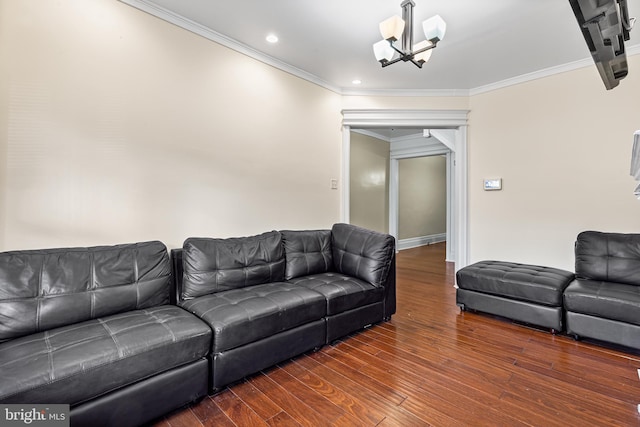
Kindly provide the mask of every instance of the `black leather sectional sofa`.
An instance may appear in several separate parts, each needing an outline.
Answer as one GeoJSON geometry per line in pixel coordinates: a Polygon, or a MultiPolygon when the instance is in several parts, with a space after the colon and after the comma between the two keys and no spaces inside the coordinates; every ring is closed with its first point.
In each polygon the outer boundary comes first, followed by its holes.
{"type": "Polygon", "coordinates": [[[325,344],[368,325],[390,318],[395,311],[395,241],[391,236],[344,224],[335,224],[331,230],[269,232],[256,236],[226,239],[191,238],[169,255],[165,245],[157,241],[113,246],[5,252],[0,254],[0,404],[62,403],[71,405],[71,425],[120,426],[143,424],[269,366],[325,344]]]}
{"type": "Polygon", "coordinates": [[[46,404],[59,403],[71,405],[73,425],[136,425],[161,415],[166,408],[171,409],[207,394],[207,357],[212,331],[201,321],[181,308],[169,304],[172,275],[170,261],[165,245],[158,241],[116,246],[7,252],[0,255],[0,403],[46,404]]]}
{"type": "Polygon", "coordinates": [[[458,271],[456,301],[462,310],[477,310],[552,329],[553,332],[564,332],[577,339],[588,338],[640,350],[640,234],[606,233],[586,230],[578,235],[575,245],[575,273],[547,267],[495,261],[481,261],[458,271]]]}

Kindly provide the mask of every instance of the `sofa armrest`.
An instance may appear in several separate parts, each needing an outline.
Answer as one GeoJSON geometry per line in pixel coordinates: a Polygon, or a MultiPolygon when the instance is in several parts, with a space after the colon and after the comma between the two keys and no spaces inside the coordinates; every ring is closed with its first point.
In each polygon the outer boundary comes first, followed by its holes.
{"type": "Polygon", "coordinates": [[[336,272],[352,276],[370,283],[374,286],[384,288],[385,300],[385,319],[395,313],[396,301],[396,272],[395,239],[391,235],[377,232],[349,224],[335,224],[332,228],[332,247],[334,268],[336,272]]]}
{"type": "Polygon", "coordinates": [[[332,226],[332,248],[334,268],[336,272],[358,278],[378,287],[384,286],[389,274],[392,261],[395,254],[395,240],[393,236],[352,225],[339,223],[332,226]]]}

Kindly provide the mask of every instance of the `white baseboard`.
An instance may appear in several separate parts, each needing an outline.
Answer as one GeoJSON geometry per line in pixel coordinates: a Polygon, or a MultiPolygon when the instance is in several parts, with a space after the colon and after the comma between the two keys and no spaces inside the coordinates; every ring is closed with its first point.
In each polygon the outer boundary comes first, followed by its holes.
{"type": "Polygon", "coordinates": [[[400,250],[408,249],[417,247],[446,241],[446,233],[440,233],[442,234],[437,234],[406,239],[403,239],[398,241],[397,249],[400,250]]]}

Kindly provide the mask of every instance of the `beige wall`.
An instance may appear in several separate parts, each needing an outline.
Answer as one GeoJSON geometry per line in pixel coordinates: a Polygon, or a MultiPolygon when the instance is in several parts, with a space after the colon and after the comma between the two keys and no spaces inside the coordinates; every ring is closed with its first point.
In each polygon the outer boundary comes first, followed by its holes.
{"type": "Polygon", "coordinates": [[[629,57],[630,75],[614,90],[606,92],[594,66],[530,82],[472,97],[469,133],[469,197],[471,262],[486,259],[501,259],[555,266],[572,270],[574,265],[573,246],[577,233],[587,229],[621,232],[640,232],[640,202],[633,197],[634,181],[629,175],[630,157],[633,131],[640,128],[640,55],[629,57]],[[503,191],[483,192],[482,187],[483,178],[502,177],[503,191]]]}
{"type": "Polygon", "coordinates": [[[399,160],[398,174],[399,178],[399,220],[398,235],[399,239],[406,239],[446,233],[446,157],[440,156],[432,156],[399,160]]]}
{"type": "Polygon", "coordinates": [[[350,223],[381,232],[388,232],[389,194],[389,172],[390,144],[385,141],[355,132],[351,132],[350,175],[350,223]]]}
{"type": "Polygon", "coordinates": [[[256,233],[269,229],[327,227],[339,219],[340,191],[330,190],[329,181],[340,176],[341,109],[470,109],[469,144],[469,212],[471,261],[494,258],[572,268],[574,236],[581,230],[639,231],[640,203],[632,195],[635,182],[628,175],[632,131],[639,129],[640,55],[629,57],[630,75],[614,91],[605,91],[594,66],[470,97],[407,97],[341,96],[263,64],[113,0],[0,1],[0,249],[102,244],[160,238],[170,246],[179,246],[186,237],[196,235],[229,236],[256,233]],[[504,191],[482,192],[482,178],[503,177],[504,191]]]}
{"type": "Polygon", "coordinates": [[[330,189],[330,179],[339,178],[341,147],[341,98],[334,93],[249,58],[114,0],[63,0],[59,1],[21,0],[0,0],[0,60],[7,69],[0,74],[0,114],[1,151],[7,145],[7,154],[2,156],[0,194],[4,199],[2,206],[2,249],[103,244],[160,238],[170,247],[180,246],[186,237],[245,235],[275,229],[324,228],[339,220],[340,192],[330,189]]]}
{"type": "MultiPolygon", "coordinates": [[[[9,107],[8,102],[4,102],[8,99],[7,89],[8,81],[8,64],[4,54],[0,50],[0,251],[4,246],[4,232],[6,204],[5,198],[6,186],[7,147],[8,131],[8,111],[9,107]]],[[[0,25],[0,49],[3,49],[2,41],[8,39],[7,29],[5,25],[0,25]]],[[[0,22],[6,14],[5,2],[0,1],[0,22]]]]}
{"type": "Polygon", "coordinates": [[[404,109],[461,110],[465,110],[469,109],[469,98],[465,96],[451,97],[421,96],[407,96],[403,97],[393,96],[342,96],[342,109],[404,109]]]}

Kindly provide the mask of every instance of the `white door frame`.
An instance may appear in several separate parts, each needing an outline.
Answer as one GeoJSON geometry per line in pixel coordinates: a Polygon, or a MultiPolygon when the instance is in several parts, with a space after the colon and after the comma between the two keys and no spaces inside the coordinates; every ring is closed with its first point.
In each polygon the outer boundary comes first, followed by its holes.
{"type": "MultiPolygon", "coordinates": [[[[349,187],[350,183],[350,138],[351,128],[393,128],[454,129],[454,141],[443,141],[447,146],[454,145],[451,149],[456,159],[451,162],[455,165],[453,176],[452,228],[451,233],[454,239],[448,244],[453,244],[455,268],[457,270],[469,264],[469,255],[467,185],[467,120],[468,110],[359,110],[343,110],[342,179],[342,186],[341,221],[348,223],[350,219],[350,213],[349,209],[350,199],[349,187]]],[[[390,233],[397,239],[397,216],[394,230],[390,221],[390,232],[394,231],[396,234],[390,233]]]]}

